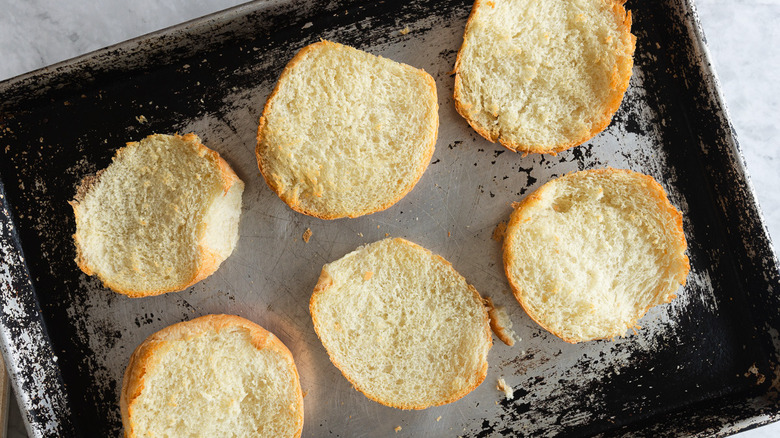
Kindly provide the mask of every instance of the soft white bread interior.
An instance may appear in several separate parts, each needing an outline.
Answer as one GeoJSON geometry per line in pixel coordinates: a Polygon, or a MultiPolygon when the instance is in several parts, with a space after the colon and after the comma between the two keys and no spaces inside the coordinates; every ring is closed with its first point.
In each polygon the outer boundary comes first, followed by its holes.
{"type": "Polygon", "coordinates": [[[632,68],[635,37],[630,33],[631,15],[625,11],[622,0],[476,0],[466,26],[463,43],[456,60],[454,94],[457,110],[480,135],[493,142],[497,141],[513,151],[541,153],[555,153],[585,142],[608,126],[628,86],[632,68]]]}
{"type": "Polygon", "coordinates": [[[511,216],[504,243],[504,260],[506,273],[518,301],[531,317],[544,328],[568,342],[576,342],[622,336],[629,328],[638,328],[637,322],[651,307],[671,301],[680,285],[685,283],[689,268],[681,215],[668,201],[665,191],[652,177],[631,171],[607,168],[572,173],[546,183],[518,204],[511,216]]]}
{"type": "Polygon", "coordinates": [[[106,286],[119,293],[137,297],[182,290],[212,274],[232,252],[238,239],[238,228],[244,184],[218,154],[204,146],[194,133],[182,136],[155,134],[137,142],[131,142],[117,152],[112,163],[104,170],[82,181],[75,200],[71,202],[75,214],[77,231],[74,235],[77,252],[76,264],[88,275],[97,275],[106,286]]]}
{"type": "Polygon", "coordinates": [[[361,216],[389,208],[410,191],[423,174],[433,154],[438,128],[438,108],[434,79],[422,70],[326,40],[303,47],[288,64],[267,101],[258,128],[256,154],[260,170],[268,184],[291,208],[302,213],[326,219],[361,216]]]}
{"type": "Polygon", "coordinates": [[[324,266],[309,304],[315,329],[334,364],[354,386],[369,398],[385,405],[405,409],[422,409],[455,401],[469,393],[484,380],[487,370],[487,354],[492,344],[487,312],[478,293],[446,260],[415,244],[403,239],[385,239],[360,248],[338,260],[324,266]]]}
{"type": "Polygon", "coordinates": [[[277,337],[250,321],[233,315],[208,315],[193,320],[172,325],[148,337],[133,353],[124,375],[120,399],[121,414],[126,438],[145,437],[171,438],[186,437],[300,437],[303,424],[303,401],[299,378],[291,353],[277,337]]]}

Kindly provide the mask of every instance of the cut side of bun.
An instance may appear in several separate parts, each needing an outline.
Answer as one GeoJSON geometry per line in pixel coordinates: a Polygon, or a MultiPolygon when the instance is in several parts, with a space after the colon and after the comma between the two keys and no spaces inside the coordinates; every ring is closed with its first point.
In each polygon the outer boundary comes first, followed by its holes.
{"type": "Polygon", "coordinates": [[[405,409],[422,409],[452,402],[468,394],[484,380],[487,370],[487,354],[492,344],[487,312],[478,293],[446,260],[415,244],[403,239],[385,239],[360,248],[338,260],[324,266],[309,304],[315,329],[334,364],[354,386],[369,398],[385,405],[405,409]]]}
{"type": "Polygon", "coordinates": [[[463,42],[456,59],[454,95],[457,110],[479,134],[492,142],[499,142],[514,152],[555,153],[585,142],[606,128],[617,110],[628,87],[632,69],[635,38],[630,32],[631,14],[624,9],[622,0],[476,0],[466,26],[463,42]]]}
{"type": "Polygon", "coordinates": [[[147,437],[172,438],[190,436],[215,437],[300,437],[303,424],[303,399],[297,371],[291,353],[281,341],[263,328],[241,317],[229,315],[207,315],[193,320],[172,325],[148,337],[132,354],[124,376],[120,398],[121,415],[126,438],[147,437]]]}
{"type": "Polygon", "coordinates": [[[256,153],[259,168],[270,188],[295,211],[325,219],[362,216],[389,208],[409,192],[424,173],[433,154],[438,130],[438,107],[435,83],[432,77],[422,70],[336,43],[322,41],[308,46],[299,51],[283,71],[275,88],[266,103],[258,128],[256,153]]]}
{"type": "Polygon", "coordinates": [[[237,242],[243,183],[219,154],[203,145],[194,133],[182,136],[154,134],[118,150],[111,164],[96,175],[84,178],[72,205],[76,221],[75,243],[77,252],[76,262],[81,270],[89,275],[97,275],[104,284],[116,292],[134,297],[141,297],[182,290],[211,275],[232,252],[237,242]]]}
{"type": "Polygon", "coordinates": [[[689,261],[685,253],[687,246],[682,226],[682,215],[670,203],[664,190],[652,177],[631,171],[608,168],[572,173],[546,183],[518,204],[511,216],[504,243],[504,260],[506,273],[516,297],[529,316],[547,330],[570,343],[623,336],[628,329],[636,329],[638,321],[651,307],[672,301],[680,285],[684,285],[689,271],[689,261]]]}

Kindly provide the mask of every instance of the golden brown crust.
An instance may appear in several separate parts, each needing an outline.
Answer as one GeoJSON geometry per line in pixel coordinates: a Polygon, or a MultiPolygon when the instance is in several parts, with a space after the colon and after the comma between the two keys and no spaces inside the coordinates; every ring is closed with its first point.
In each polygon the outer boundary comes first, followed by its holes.
{"type": "Polygon", "coordinates": [[[510,347],[514,345],[515,341],[512,335],[511,336],[508,329],[500,324],[499,319],[496,313],[498,311],[491,298],[489,297],[485,297],[485,301],[488,311],[490,327],[494,334],[506,345],[510,347]]]}
{"type": "Polygon", "coordinates": [[[296,410],[299,414],[296,420],[298,427],[294,437],[300,437],[303,425],[303,397],[301,389],[299,376],[291,352],[277,337],[260,326],[242,317],[231,315],[221,314],[217,315],[207,315],[191,320],[171,325],[151,335],[138,346],[131,356],[127,367],[124,373],[120,395],[120,409],[125,438],[133,438],[137,436],[134,431],[135,423],[132,419],[135,401],[144,389],[145,377],[148,371],[153,370],[156,358],[156,353],[162,349],[169,348],[171,342],[188,339],[209,331],[218,331],[238,327],[243,328],[248,331],[252,345],[258,350],[270,349],[279,354],[285,359],[288,365],[288,370],[293,376],[294,385],[296,389],[296,410]]]}
{"type": "MultiPolygon", "coordinates": [[[[497,142],[511,151],[526,153],[545,153],[553,155],[588,141],[606,128],[619,108],[629,84],[633,66],[633,54],[635,50],[636,37],[630,33],[632,21],[631,12],[624,9],[625,0],[603,0],[609,3],[616,20],[616,24],[621,33],[622,43],[620,47],[624,53],[618,57],[611,81],[616,94],[612,94],[612,99],[607,102],[603,113],[592,123],[590,131],[578,138],[564,143],[552,145],[530,145],[522,144],[500,136],[499,132],[493,133],[479,123],[476,119],[471,117],[470,105],[462,99],[462,80],[459,74],[462,54],[466,45],[466,36],[484,0],[475,0],[464,30],[463,42],[458,52],[453,72],[455,76],[453,96],[456,110],[479,135],[493,143],[497,142]]],[[[485,1],[486,6],[494,7],[493,1],[485,1]]]]}
{"type": "MultiPolygon", "coordinates": [[[[574,344],[584,340],[568,337],[562,333],[554,331],[541,322],[539,317],[525,300],[525,293],[510,273],[510,267],[514,265],[514,256],[510,241],[510,236],[521,221],[525,220],[523,213],[532,208],[541,201],[542,194],[551,187],[548,182],[540,187],[520,202],[513,205],[514,210],[511,214],[503,247],[503,253],[504,271],[512,289],[516,299],[531,319],[543,328],[566,342],[574,344]]],[[[688,248],[682,225],[682,214],[670,202],[664,189],[653,177],[626,169],[608,168],[586,170],[574,173],[585,172],[604,176],[620,173],[637,176],[644,181],[647,193],[654,201],[658,209],[665,212],[668,217],[675,223],[674,238],[677,247],[683,252],[688,248]]],[[[677,272],[676,279],[681,286],[685,285],[690,266],[688,256],[683,254],[685,265],[683,269],[677,272]]],[[[632,321],[628,321],[627,328],[641,328],[636,323],[655,305],[651,305],[637,311],[632,321]]],[[[663,295],[663,302],[670,303],[675,297],[674,293],[665,293],[661,290],[656,290],[653,295],[657,297],[663,295]]],[[[621,333],[615,333],[603,337],[587,340],[613,339],[621,333]]],[[[574,174],[572,173],[560,178],[574,174]]]]}
{"type": "MultiPolygon", "coordinates": [[[[338,47],[343,45],[326,40],[321,41],[305,46],[291,59],[282,72],[275,86],[267,100],[260,118],[257,132],[255,153],[260,172],[268,185],[291,209],[300,213],[326,220],[332,220],[346,217],[353,218],[370,214],[385,210],[395,204],[410,192],[419,181],[427,168],[435,149],[439,124],[438,109],[434,108],[435,124],[429,127],[433,133],[432,140],[426,147],[427,155],[420,162],[411,183],[399,195],[375,208],[371,209],[349,212],[345,214],[314,210],[301,205],[297,191],[290,195],[279,183],[266,167],[266,162],[263,144],[268,115],[272,110],[275,98],[285,80],[295,66],[303,60],[310,52],[323,46],[338,47]]],[[[422,76],[431,87],[432,97],[428,102],[438,106],[436,94],[436,85],[434,79],[422,69],[418,69],[401,63],[401,65],[414,71],[422,76]]]]}
{"type": "MultiPolygon", "coordinates": [[[[398,403],[392,400],[381,399],[369,393],[344,370],[348,369],[326,348],[329,358],[334,365],[351,384],[368,398],[383,405],[396,408],[419,410],[435,406],[439,406],[453,402],[462,398],[478,387],[486,378],[488,367],[487,354],[492,346],[492,339],[488,313],[483,306],[483,334],[487,347],[485,355],[482,359],[482,367],[477,373],[475,383],[461,391],[447,398],[426,404],[414,404],[398,403]]],[[[310,300],[310,311],[315,331],[322,342],[321,325],[317,317],[316,303],[333,285],[333,278],[327,271],[328,265],[324,265],[310,300]]],[[[394,238],[393,240],[422,250],[444,263],[454,275],[461,276],[446,259],[415,243],[402,238],[394,238]]],[[[479,303],[483,302],[479,293],[472,285],[468,284],[468,288],[479,303]]]]}
{"type": "MultiPolygon", "coordinates": [[[[76,263],[79,269],[89,276],[96,275],[104,286],[118,293],[134,298],[160,295],[165,293],[182,291],[213,274],[221,264],[221,257],[203,242],[204,234],[202,229],[200,238],[199,249],[200,255],[196,270],[188,281],[183,284],[164,289],[149,291],[131,290],[119,285],[92,269],[82,249],[83,245],[79,232],[80,216],[79,208],[88,193],[99,181],[101,175],[106,169],[102,169],[94,175],[88,175],[83,178],[77,189],[77,193],[73,200],[68,202],[73,209],[78,231],[72,235],[76,249],[76,263]]],[[[234,184],[244,184],[225,160],[215,151],[202,144],[198,136],[192,132],[184,135],[173,134],[172,136],[189,143],[194,143],[202,156],[206,156],[218,166],[223,182],[223,192],[227,193],[234,184]]],[[[114,161],[126,152],[128,148],[138,147],[139,142],[128,142],[125,147],[117,150],[113,159],[114,161]]],[[[147,138],[153,137],[160,134],[150,134],[147,138]]]]}

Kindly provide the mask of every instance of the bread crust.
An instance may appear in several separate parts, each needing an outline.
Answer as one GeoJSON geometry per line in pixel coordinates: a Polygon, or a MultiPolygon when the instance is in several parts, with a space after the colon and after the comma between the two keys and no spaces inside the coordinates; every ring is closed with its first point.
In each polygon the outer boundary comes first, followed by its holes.
{"type": "MultiPolygon", "coordinates": [[[[569,343],[575,344],[584,340],[567,336],[548,327],[525,300],[525,292],[511,275],[510,268],[514,263],[514,254],[510,245],[510,236],[523,218],[523,212],[533,208],[541,202],[542,194],[551,187],[548,182],[540,187],[520,202],[513,204],[514,210],[511,214],[503,247],[504,272],[518,302],[532,320],[549,332],[569,343]]],[[[683,231],[682,214],[671,204],[663,187],[651,176],[625,169],[617,169],[608,167],[603,169],[593,169],[570,173],[562,178],[578,173],[585,172],[608,177],[612,175],[621,173],[630,175],[640,178],[648,189],[648,193],[658,209],[666,214],[675,224],[674,240],[683,253],[687,249],[687,242],[683,231]]],[[[674,279],[683,287],[686,283],[686,279],[690,269],[689,257],[683,254],[684,268],[677,271],[674,279]]],[[[627,328],[641,329],[636,323],[655,305],[650,305],[635,312],[634,318],[628,323],[627,328]]],[[[667,293],[660,289],[656,289],[652,294],[657,297],[663,295],[663,301],[669,304],[676,296],[672,293],[667,293]]],[[[587,339],[594,340],[613,339],[621,333],[614,333],[601,338],[587,339]]]]}
{"type": "Polygon", "coordinates": [[[496,313],[498,310],[489,296],[484,299],[488,312],[490,327],[494,334],[506,345],[511,347],[515,344],[515,340],[510,328],[502,325],[496,313]]]}
{"type": "MultiPolygon", "coordinates": [[[[85,176],[80,183],[74,200],[68,202],[72,208],[77,226],[77,231],[72,235],[76,249],[76,264],[84,273],[90,276],[95,275],[100,279],[104,286],[118,293],[134,298],[159,295],[171,292],[182,291],[213,274],[222,262],[221,256],[204,242],[205,233],[201,229],[198,247],[199,255],[199,262],[190,279],[182,284],[159,290],[133,290],[123,287],[92,269],[83,249],[83,244],[78,225],[81,219],[80,205],[93,187],[97,185],[104,169],[93,175],[85,176]]],[[[198,149],[200,156],[207,156],[218,166],[223,183],[223,194],[227,193],[235,184],[244,184],[225,160],[215,151],[202,144],[198,136],[192,132],[184,135],[173,134],[173,136],[183,141],[194,144],[198,149]]],[[[134,148],[139,146],[140,142],[128,142],[125,147],[121,148],[116,152],[112,162],[127,152],[128,148],[134,148]]],[[[150,138],[160,134],[152,134],[145,138],[150,138]]]]}
{"type": "MultiPolygon", "coordinates": [[[[268,114],[272,111],[275,99],[280,89],[295,66],[305,59],[309,53],[322,48],[333,48],[344,47],[343,45],[326,40],[322,40],[301,48],[285,67],[267,100],[260,118],[256,138],[257,142],[255,152],[259,170],[269,187],[292,209],[300,213],[326,220],[331,220],[346,217],[353,218],[374,213],[385,210],[395,204],[410,192],[419,181],[431,161],[435,148],[439,124],[438,109],[434,108],[435,122],[427,128],[433,133],[431,142],[426,147],[426,156],[418,163],[415,173],[407,187],[395,197],[383,203],[377,208],[354,211],[344,214],[335,213],[307,208],[301,204],[297,194],[289,195],[266,168],[263,144],[268,114]]],[[[405,64],[399,63],[403,66],[414,71],[429,84],[431,92],[427,100],[428,105],[437,106],[436,85],[434,79],[422,69],[416,69],[405,64]]]]}
{"type": "MultiPolygon", "coordinates": [[[[483,315],[483,337],[487,346],[485,355],[482,359],[482,368],[478,370],[475,382],[464,390],[449,397],[429,403],[414,404],[400,403],[390,400],[382,399],[368,392],[344,370],[348,369],[326,348],[329,358],[334,365],[351,384],[368,398],[383,405],[396,408],[420,410],[435,406],[439,406],[459,400],[477,388],[486,378],[488,367],[487,354],[492,346],[492,337],[487,309],[482,305],[483,315]]],[[[322,270],[310,299],[310,311],[315,331],[322,342],[321,325],[317,317],[316,306],[317,301],[334,286],[333,279],[327,271],[327,264],[322,270]]],[[[415,243],[402,238],[394,238],[395,241],[424,251],[445,264],[454,275],[461,276],[446,259],[415,243]]],[[[483,303],[480,293],[469,283],[468,288],[478,302],[483,303]]]]}
{"type": "Polygon", "coordinates": [[[288,371],[292,374],[296,391],[297,421],[297,429],[293,437],[300,437],[303,426],[303,397],[301,389],[299,376],[291,352],[277,337],[260,326],[244,318],[235,315],[217,314],[202,316],[193,320],[177,323],[167,327],[149,336],[134,351],[124,372],[120,397],[120,408],[125,438],[134,438],[138,436],[135,431],[136,424],[132,417],[134,408],[134,403],[144,389],[146,373],[154,366],[155,354],[172,342],[188,339],[209,331],[214,331],[218,332],[225,329],[239,327],[248,331],[252,345],[258,350],[269,349],[281,355],[286,361],[288,365],[288,371]]]}
{"type": "Polygon", "coordinates": [[[605,109],[602,114],[596,115],[590,130],[579,138],[566,142],[548,145],[540,144],[523,144],[501,136],[499,132],[493,133],[475,118],[471,116],[470,105],[463,100],[462,91],[463,86],[460,72],[463,52],[468,43],[466,37],[479,12],[480,8],[487,6],[492,6],[493,0],[475,0],[464,30],[463,42],[458,52],[453,72],[455,75],[453,96],[456,110],[479,135],[493,143],[497,142],[513,152],[549,154],[553,155],[588,141],[606,128],[619,108],[625,93],[628,88],[633,66],[633,54],[635,50],[636,37],[630,33],[632,22],[632,16],[630,11],[626,11],[624,5],[627,0],[602,0],[609,4],[615,17],[617,27],[621,34],[623,56],[619,56],[610,82],[618,93],[605,103],[605,109]]]}

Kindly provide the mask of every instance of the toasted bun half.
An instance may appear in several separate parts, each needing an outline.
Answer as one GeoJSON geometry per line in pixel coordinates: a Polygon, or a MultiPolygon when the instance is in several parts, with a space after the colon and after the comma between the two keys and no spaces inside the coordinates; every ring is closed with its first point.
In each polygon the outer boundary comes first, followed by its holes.
{"type": "Polygon", "coordinates": [[[266,103],[258,128],[256,153],[259,168],[270,188],[295,211],[325,219],[362,216],[389,208],[409,192],[424,173],[433,154],[438,130],[438,108],[434,79],[422,70],[326,40],[305,47],[297,53],[284,70],[275,88],[266,103]]]}
{"type": "Polygon", "coordinates": [[[172,325],[148,337],[133,353],[125,372],[120,397],[121,414],[126,438],[145,437],[173,438],[188,436],[217,437],[300,437],[303,424],[303,401],[299,378],[291,353],[278,338],[253,322],[234,315],[207,315],[193,320],[172,325]]]}
{"type": "Polygon", "coordinates": [[[608,168],[572,173],[546,183],[514,207],[504,240],[504,261],[506,273],[516,298],[531,318],[548,331],[570,343],[623,336],[628,329],[638,328],[637,322],[651,307],[672,301],[679,287],[685,283],[689,268],[681,214],[670,203],[664,190],[652,177],[631,171],[608,168]]]}
{"type": "Polygon", "coordinates": [[[237,242],[243,183],[219,154],[203,145],[195,134],[179,135],[155,134],[118,150],[111,164],[96,175],[84,178],[74,201],[70,202],[75,214],[76,228],[74,238],[77,254],[76,261],[79,268],[88,275],[97,275],[104,284],[116,292],[133,297],[141,297],[182,290],[211,275],[232,252],[237,242]]]}
{"type": "Polygon", "coordinates": [[[632,69],[635,38],[630,32],[631,16],[623,7],[624,0],[476,0],[466,26],[463,42],[458,54],[455,69],[454,97],[457,110],[479,134],[492,142],[499,142],[512,151],[539,153],[556,153],[585,142],[607,127],[618,108],[628,87],[632,69]]]}
{"type": "Polygon", "coordinates": [[[338,260],[324,266],[309,304],[315,329],[334,364],[354,386],[369,398],[385,405],[405,409],[422,409],[452,402],[461,398],[477,387],[485,378],[488,366],[487,355],[492,343],[487,313],[479,294],[446,260],[415,244],[403,239],[385,239],[360,248],[338,260]]]}

